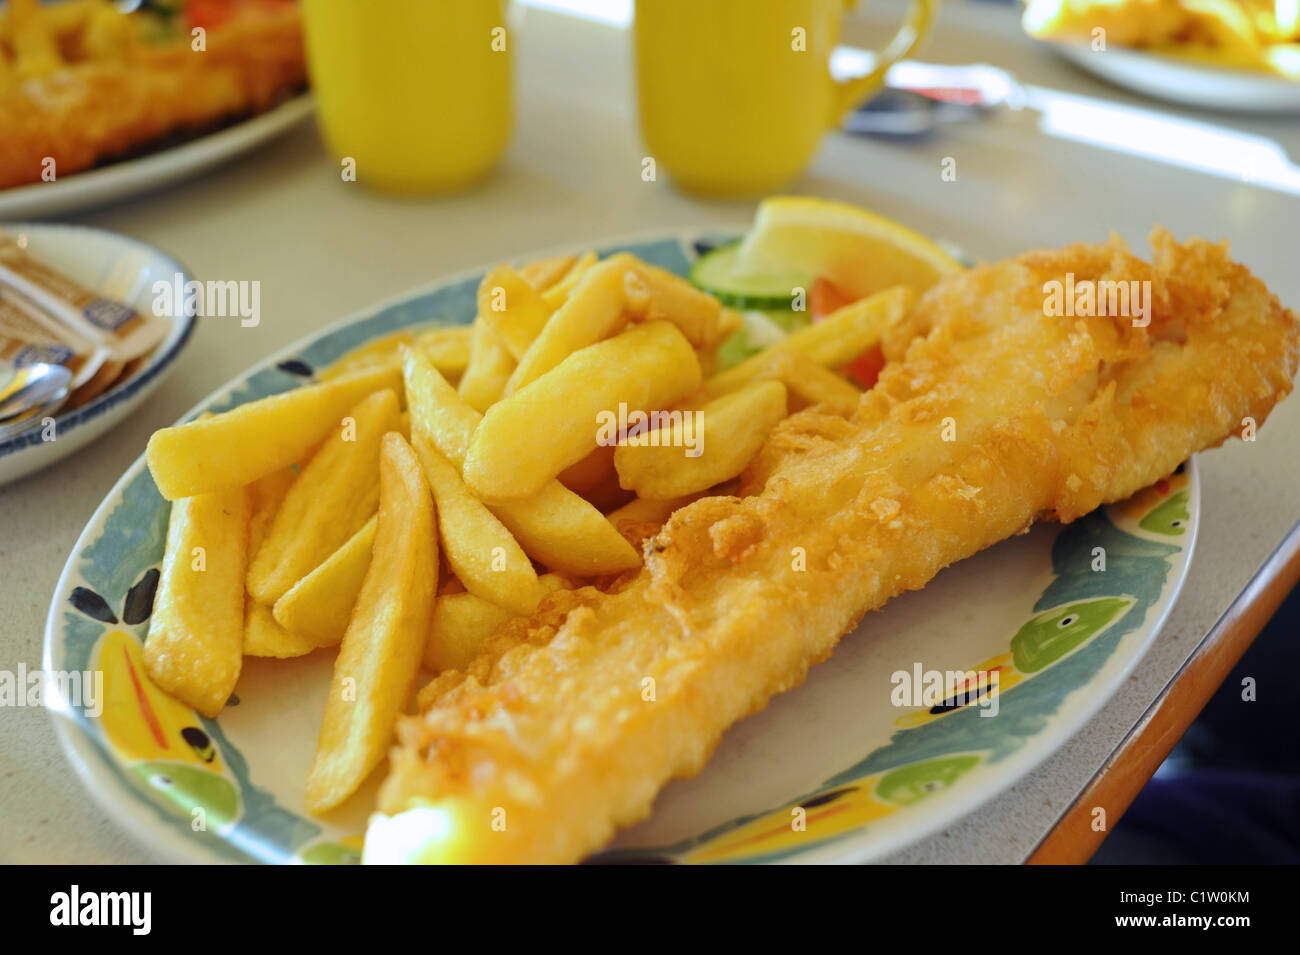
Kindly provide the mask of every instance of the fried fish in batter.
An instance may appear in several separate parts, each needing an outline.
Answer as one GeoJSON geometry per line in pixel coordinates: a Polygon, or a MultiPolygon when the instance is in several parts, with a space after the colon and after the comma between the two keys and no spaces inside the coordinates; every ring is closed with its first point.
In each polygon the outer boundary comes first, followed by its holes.
{"type": "Polygon", "coordinates": [[[1072,521],[1105,502],[1119,500],[1170,473],[1187,457],[1238,432],[1247,416],[1260,423],[1291,387],[1300,343],[1299,320],[1221,246],[1195,239],[1181,245],[1156,228],[1152,265],[1137,259],[1118,241],[1029,254],[947,279],[928,292],[886,343],[888,362],[876,387],[847,419],[808,409],[780,424],[736,496],[707,497],[681,508],[646,546],[645,567],[614,593],[587,588],[550,595],[536,614],[504,625],[466,670],[443,673],[421,693],[422,715],[404,718],[381,800],[384,813],[406,815],[373,821],[365,850],[370,861],[572,862],[603,845],[617,828],[643,819],[664,783],[700,771],[726,728],[802,681],[864,614],[906,590],[921,588],[942,568],[1027,528],[1038,518],[1072,521]],[[1071,273],[1074,282],[1150,282],[1150,323],[1140,328],[1127,316],[1071,317],[1045,314],[1045,284],[1071,273]]]}
{"type": "MultiPolygon", "coordinates": [[[[0,69],[0,189],[39,181],[52,170],[60,178],[179,135],[199,133],[218,124],[268,109],[283,96],[306,85],[306,67],[298,8],[250,11],[211,31],[201,52],[193,49],[188,39],[157,47],[132,33],[114,34],[95,59],[60,61],[61,49],[51,46],[37,63],[30,56],[11,63],[9,83],[0,69]]],[[[114,11],[111,16],[124,24],[130,19],[114,11]]],[[[15,14],[29,3],[15,7],[15,14]]]]}

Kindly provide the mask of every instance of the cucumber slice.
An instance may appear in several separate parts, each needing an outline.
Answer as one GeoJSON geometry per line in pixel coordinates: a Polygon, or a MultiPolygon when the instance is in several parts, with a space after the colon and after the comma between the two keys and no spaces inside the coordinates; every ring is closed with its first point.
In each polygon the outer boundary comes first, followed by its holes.
{"type": "Polygon", "coordinates": [[[796,312],[789,309],[782,310],[768,310],[763,312],[765,317],[780,327],[787,335],[806,327],[812,323],[807,311],[796,312]]]}
{"type": "Polygon", "coordinates": [[[798,313],[788,310],[749,310],[740,311],[743,325],[720,345],[716,355],[718,372],[724,370],[785,339],[789,333],[809,325],[806,313],[798,313]]]}
{"type": "Polygon", "coordinates": [[[791,310],[792,290],[797,287],[808,289],[812,278],[793,273],[785,275],[745,275],[738,269],[737,256],[740,241],[704,253],[695,263],[690,272],[691,281],[700,288],[714,295],[727,306],[739,309],[791,310]]]}
{"type": "Polygon", "coordinates": [[[716,352],[716,362],[715,371],[723,371],[740,363],[761,350],[750,342],[745,329],[738,329],[719,346],[716,352]]]}

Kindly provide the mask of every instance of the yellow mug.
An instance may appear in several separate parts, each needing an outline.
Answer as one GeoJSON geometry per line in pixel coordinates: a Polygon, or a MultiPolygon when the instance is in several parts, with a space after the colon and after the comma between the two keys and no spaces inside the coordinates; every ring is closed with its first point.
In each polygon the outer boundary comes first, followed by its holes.
{"type": "Polygon", "coordinates": [[[511,63],[513,36],[507,28],[505,0],[304,0],[305,39],[318,120],[327,144],[343,163],[343,174],[353,162],[357,179],[382,189],[402,193],[452,192],[477,182],[493,168],[508,144],[512,122],[511,63]]]}
{"type": "Polygon", "coordinates": [[[872,73],[838,82],[830,74],[830,56],[839,40],[842,16],[855,0],[635,0],[635,41],[641,130],[650,155],[686,191],[717,196],[755,195],[776,189],[795,176],[811,158],[821,137],[880,84],[888,67],[911,51],[927,32],[935,0],[913,0],[908,19],[880,55],[872,73]]]}

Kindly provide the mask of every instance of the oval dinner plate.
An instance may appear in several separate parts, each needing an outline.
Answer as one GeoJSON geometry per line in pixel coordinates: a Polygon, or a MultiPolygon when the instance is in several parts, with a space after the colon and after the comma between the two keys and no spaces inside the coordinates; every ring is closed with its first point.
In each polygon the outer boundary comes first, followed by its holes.
{"type": "Polygon", "coordinates": [[[1300,83],[1267,72],[1224,68],[1185,60],[1152,52],[1114,47],[1095,52],[1088,43],[1055,42],[1051,44],[1063,58],[1097,77],[1140,94],[1189,106],[1215,110],[1261,112],[1300,112],[1300,83]]]}
{"type": "MultiPolygon", "coordinates": [[[[867,861],[921,838],[981,805],[1030,772],[1091,718],[1134,669],[1165,619],[1189,566],[1199,511],[1199,484],[1190,464],[1124,503],[1106,507],[1067,527],[1045,524],[947,569],[922,591],[903,596],[867,618],[799,688],[774,699],[765,711],[731,728],[701,776],[668,786],[647,821],[624,833],[593,861],[756,862],[867,861]],[[980,673],[959,700],[900,695],[947,671],[980,673]],[[790,826],[797,813],[805,814],[802,830],[790,826]]],[[[53,691],[51,705],[60,737],[85,783],[115,819],[163,857],[177,861],[356,862],[378,778],[326,821],[309,817],[301,807],[334,661],[328,650],[285,661],[247,659],[231,704],[214,721],[161,694],[145,677],[140,656],[170,513],[141,458],[116,484],[84,530],[58,582],[47,621],[44,662],[47,673],[102,673],[102,693],[96,702],[53,691]]],[[[367,340],[413,324],[471,321],[480,271],[406,294],[304,340],[210,396],[184,419],[286,390],[367,340]]],[[[684,275],[698,251],[724,240],[724,233],[669,234],[609,244],[601,252],[625,251],[684,275]]]]}
{"type": "MultiPolygon", "coordinates": [[[[182,285],[190,280],[186,269],[167,254],[134,238],[98,229],[76,225],[0,222],[0,229],[12,235],[26,235],[32,255],[86,286],[134,307],[137,311],[150,312],[154,300],[153,283],[161,280],[171,284],[179,273],[182,285]]],[[[163,341],[156,347],[143,368],[83,406],[56,414],[53,439],[40,427],[0,441],[0,486],[47,466],[77,450],[119,423],[161,383],[190,337],[195,319],[191,316],[167,316],[173,326],[163,341]]]]}
{"type": "Polygon", "coordinates": [[[0,218],[45,217],[89,208],[139,195],[197,175],[249,151],[286,132],[311,114],[314,104],[311,95],[304,93],[254,117],[170,148],[73,174],[49,183],[44,182],[0,190],[0,218]]]}

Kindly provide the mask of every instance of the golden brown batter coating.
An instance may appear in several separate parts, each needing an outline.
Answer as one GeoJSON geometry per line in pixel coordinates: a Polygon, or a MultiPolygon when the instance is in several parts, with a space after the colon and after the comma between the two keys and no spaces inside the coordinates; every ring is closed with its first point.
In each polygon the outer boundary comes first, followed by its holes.
{"type": "Polygon", "coordinates": [[[197,133],[226,121],[266,110],[281,97],[306,85],[306,70],[298,8],[291,6],[278,9],[251,11],[208,33],[205,52],[194,51],[188,40],[158,47],[129,34],[115,39],[113,55],[67,63],[30,78],[0,78],[0,189],[41,181],[49,158],[59,179],[175,136],[197,133]]]}

